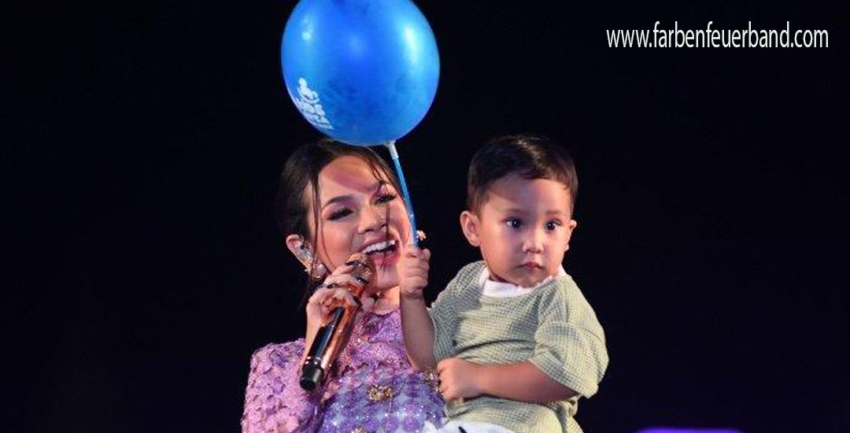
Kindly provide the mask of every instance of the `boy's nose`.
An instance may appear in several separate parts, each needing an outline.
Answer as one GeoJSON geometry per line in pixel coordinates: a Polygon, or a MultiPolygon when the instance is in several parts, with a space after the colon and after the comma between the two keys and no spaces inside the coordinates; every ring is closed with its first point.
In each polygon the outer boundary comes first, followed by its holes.
{"type": "Polygon", "coordinates": [[[536,229],[528,235],[524,241],[523,248],[523,252],[534,253],[541,253],[543,250],[543,236],[536,229]]]}

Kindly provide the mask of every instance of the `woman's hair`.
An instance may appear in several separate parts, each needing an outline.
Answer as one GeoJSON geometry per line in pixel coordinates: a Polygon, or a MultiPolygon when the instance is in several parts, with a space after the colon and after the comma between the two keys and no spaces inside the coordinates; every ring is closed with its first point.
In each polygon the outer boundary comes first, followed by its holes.
{"type": "MultiPolygon", "coordinates": [[[[318,261],[316,257],[318,233],[310,233],[309,217],[313,219],[313,228],[320,229],[320,203],[319,174],[329,164],[340,157],[351,156],[363,160],[370,168],[376,179],[387,179],[397,191],[401,191],[393,171],[379,155],[369,148],[343,144],[330,139],[323,139],[317,142],[302,145],[295,149],[285,163],[281,173],[275,204],[275,218],[282,236],[293,234],[299,235],[306,240],[310,239],[313,257],[310,272],[311,276],[318,261]],[[309,190],[312,194],[312,200],[307,200],[305,192],[309,190]]],[[[308,297],[317,283],[308,279],[308,297]]]]}

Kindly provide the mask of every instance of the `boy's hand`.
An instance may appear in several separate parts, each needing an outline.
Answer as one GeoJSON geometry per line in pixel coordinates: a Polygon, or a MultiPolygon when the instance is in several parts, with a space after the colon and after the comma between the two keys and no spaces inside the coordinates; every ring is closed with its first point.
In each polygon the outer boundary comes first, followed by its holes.
{"type": "Polygon", "coordinates": [[[426,249],[423,250],[413,245],[408,245],[403,248],[400,261],[397,266],[397,270],[399,277],[400,292],[401,296],[407,299],[423,299],[423,289],[428,285],[428,276],[430,255],[430,251],[426,249]]]}
{"type": "Polygon", "coordinates": [[[481,366],[477,364],[457,358],[450,358],[440,361],[437,365],[437,373],[439,374],[440,382],[439,390],[444,400],[448,402],[466,398],[473,398],[481,395],[481,389],[479,385],[481,366]]]}

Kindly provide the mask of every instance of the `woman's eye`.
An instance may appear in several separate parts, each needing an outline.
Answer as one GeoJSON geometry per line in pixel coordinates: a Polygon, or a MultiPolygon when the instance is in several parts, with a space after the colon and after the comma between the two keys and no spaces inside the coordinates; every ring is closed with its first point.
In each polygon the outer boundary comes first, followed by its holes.
{"type": "Polygon", "coordinates": [[[385,204],[390,202],[397,198],[397,194],[393,194],[387,193],[388,194],[384,194],[377,198],[376,203],[377,204],[385,204]]]}
{"type": "Polygon", "coordinates": [[[521,220],[517,219],[511,219],[505,222],[510,227],[516,229],[520,228],[523,224],[521,220]]]}
{"type": "Polygon", "coordinates": [[[561,226],[560,222],[554,221],[550,221],[546,223],[546,229],[552,231],[550,230],[554,230],[561,226]]]}
{"type": "Polygon", "coordinates": [[[346,216],[350,215],[352,212],[350,209],[346,208],[342,208],[331,213],[328,218],[330,220],[337,220],[346,216]]]}

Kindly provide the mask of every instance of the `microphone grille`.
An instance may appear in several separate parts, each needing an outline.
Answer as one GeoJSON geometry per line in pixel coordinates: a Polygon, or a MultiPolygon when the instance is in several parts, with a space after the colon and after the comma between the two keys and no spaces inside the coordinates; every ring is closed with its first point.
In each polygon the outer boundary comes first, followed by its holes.
{"type": "Polygon", "coordinates": [[[373,284],[373,278],[376,272],[376,267],[374,262],[367,254],[357,252],[351,255],[347,263],[353,265],[352,276],[362,282],[365,288],[370,288],[373,284]]]}

